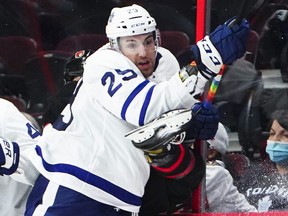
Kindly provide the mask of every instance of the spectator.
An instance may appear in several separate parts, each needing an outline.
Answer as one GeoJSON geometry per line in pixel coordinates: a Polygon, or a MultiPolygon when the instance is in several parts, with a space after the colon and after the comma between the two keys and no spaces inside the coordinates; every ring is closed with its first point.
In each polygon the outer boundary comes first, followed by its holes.
{"type": "Polygon", "coordinates": [[[225,164],[223,163],[223,159],[228,149],[229,143],[229,139],[228,134],[224,126],[220,123],[216,134],[214,139],[207,140],[207,147],[208,145],[207,154],[206,177],[206,192],[208,204],[207,212],[257,212],[256,208],[248,203],[244,195],[239,192],[237,188],[233,183],[233,179],[231,175],[227,169],[225,169],[225,164]]]}
{"type": "Polygon", "coordinates": [[[267,141],[266,152],[268,153],[270,160],[258,164],[258,163],[251,167],[242,179],[240,179],[239,189],[244,193],[248,201],[257,208],[259,212],[278,211],[287,211],[288,199],[288,186],[287,184],[288,168],[288,110],[278,110],[273,112],[272,117],[272,125],[270,131],[270,135],[267,141]]]}
{"type": "MultiPolygon", "coordinates": [[[[0,176],[0,215],[3,216],[23,216],[25,211],[26,200],[38,175],[38,172],[34,173],[29,172],[33,166],[30,162],[28,157],[26,157],[26,153],[31,147],[33,148],[40,134],[29,120],[28,121],[12,103],[4,99],[0,99],[0,132],[1,136],[0,155],[3,153],[2,148],[1,149],[3,143],[2,136],[17,143],[21,143],[21,155],[19,166],[17,156],[12,160],[15,161],[15,166],[2,166],[3,158],[0,157],[0,162],[1,166],[0,170],[0,174],[5,176],[0,176]],[[17,167],[17,172],[10,176],[8,174],[14,172],[17,167]]],[[[17,144],[13,144],[13,146],[17,149],[17,144]]],[[[17,154],[18,150],[14,150],[16,156],[17,154]]]]}

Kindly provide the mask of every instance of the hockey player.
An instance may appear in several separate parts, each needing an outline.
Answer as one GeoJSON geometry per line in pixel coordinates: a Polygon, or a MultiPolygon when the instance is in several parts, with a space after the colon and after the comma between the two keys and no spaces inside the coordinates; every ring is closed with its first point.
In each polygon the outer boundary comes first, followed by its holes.
{"type": "Polygon", "coordinates": [[[93,51],[88,49],[86,50],[80,50],[78,51],[70,58],[65,66],[64,73],[64,86],[58,90],[56,94],[49,99],[48,104],[45,109],[42,117],[41,121],[43,128],[46,124],[50,123],[54,123],[54,122],[68,103],[79,80],[82,77],[84,68],[83,67],[87,58],[93,53],[93,51]]]}
{"type": "MultiPolygon", "coordinates": [[[[32,165],[27,157],[26,153],[30,148],[34,149],[37,140],[40,136],[41,128],[36,124],[28,113],[22,113],[10,102],[0,98],[0,108],[1,112],[0,119],[1,124],[0,131],[1,135],[4,139],[0,138],[0,164],[5,163],[6,165],[0,168],[0,181],[0,190],[1,194],[0,205],[0,216],[23,216],[25,212],[27,198],[39,174],[38,170],[34,170],[32,165]],[[9,164],[7,161],[14,162],[9,164]],[[8,159],[11,154],[11,160],[8,159]]],[[[72,56],[65,67],[64,76],[65,83],[72,83],[71,87],[66,84],[65,91],[61,91],[57,97],[58,100],[51,100],[50,105],[45,114],[47,120],[52,120],[61,113],[61,111],[69,101],[68,97],[72,95],[73,91],[71,88],[75,84],[71,81],[76,81],[83,75],[83,66],[87,57],[94,52],[90,50],[80,50],[72,56]],[[68,95],[65,98],[64,95],[68,95]]]]}
{"type": "MultiPolygon", "coordinates": [[[[141,146],[135,146],[124,136],[130,131],[149,122],[164,113],[169,116],[175,116],[170,111],[176,109],[182,109],[186,117],[179,130],[174,123],[172,133],[173,137],[184,130],[189,130],[195,138],[204,139],[212,138],[216,133],[218,122],[214,107],[207,107],[197,103],[207,81],[219,72],[222,64],[229,64],[244,55],[249,26],[245,20],[231,28],[227,26],[230,22],[220,25],[216,30],[193,46],[191,59],[195,60],[191,70],[180,69],[174,56],[167,50],[157,46],[156,23],[146,10],[136,4],[126,7],[113,9],[109,18],[106,30],[110,43],[99,49],[86,60],[83,77],[79,82],[73,94],[73,98],[52,127],[46,127],[35,149],[29,155],[32,162],[41,174],[35,183],[27,203],[26,215],[130,215],[139,212],[141,201],[150,172],[150,166],[146,159],[152,159],[151,167],[166,177],[177,181],[197,169],[198,158],[183,145],[175,145],[172,150],[176,156],[171,158],[172,152],[168,149],[167,154],[161,155],[164,160],[169,159],[167,164],[163,163],[158,164],[153,156],[154,152],[149,151],[141,146]],[[190,109],[196,103],[198,104],[193,109],[193,117],[190,109]]],[[[156,142],[152,150],[159,147],[160,151],[166,150],[170,143],[164,140],[162,149],[156,142]]],[[[195,186],[200,180],[197,175],[191,184],[195,186]]]]}
{"type": "Polygon", "coordinates": [[[0,138],[0,176],[0,187],[0,216],[24,216],[26,200],[39,173],[37,171],[33,173],[33,167],[28,158],[26,153],[31,147],[34,148],[37,140],[40,136],[40,133],[24,115],[10,102],[0,98],[0,138]],[[21,143],[20,149],[17,143],[21,143]],[[21,152],[21,156],[19,159],[19,152],[21,152]],[[5,136],[5,140],[1,138],[5,136]],[[13,139],[13,142],[9,141],[13,139]]]}

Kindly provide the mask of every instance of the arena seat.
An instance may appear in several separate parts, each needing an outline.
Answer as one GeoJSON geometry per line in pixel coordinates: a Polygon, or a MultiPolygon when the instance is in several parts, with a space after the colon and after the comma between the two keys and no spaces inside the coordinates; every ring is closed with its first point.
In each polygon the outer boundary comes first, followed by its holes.
{"type": "Polygon", "coordinates": [[[6,61],[1,57],[0,58],[0,74],[7,74],[8,72],[8,65],[6,61]]]}
{"type": "Polygon", "coordinates": [[[246,47],[246,53],[244,57],[246,60],[254,64],[255,64],[256,59],[256,55],[259,41],[259,34],[255,31],[250,29],[249,34],[246,47]]]}
{"type": "Polygon", "coordinates": [[[19,74],[21,73],[21,69],[25,61],[31,56],[37,52],[38,48],[38,46],[36,42],[33,38],[22,36],[6,36],[4,37],[0,37],[0,56],[7,64],[7,71],[12,74],[19,74]]]}
{"type": "Polygon", "coordinates": [[[250,159],[246,156],[242,154],[234,153],[228,153],[224,156],[223,161],[225,164],[226,168],[230,173],[234,180],[239,180],[240,178],[245,172],[250,165],[250,159]]]}
{"type": "MultiPolygon", "coordinates": [[[[69,36],[65,38],[64,38],[60,41],[59,42],[56,47],[57,50],[69,51],[73,51],[74,52],[81,49],[87,49],[96,50],[108,42],[108,39],[105,34],[95,33],[93,34],[82,34],[69,36]]],[[[162,31],[164,32],[160,32],[160,46],[164,47],[171,51],[174,55],[176,55],[183,49],[189,45],[190,41],[189,42],[189,37],[184,32],[176,31],[162,31]]]]}
{"type": "Polygon", "coordinates": [[[168,49],[169,50],[176,56],[186,47],[189,46],[190,42],[190,40],[186,33],[179,31],[160,31],[160,46],[161,46],[168,49]]]}
{"type": "Polygon", "coordinates": [[[54,50],[52,51],[48,51],[38,52],[34,55],[29,58],[25,63],[22,72],[23,76],[24,76],[27,87],[28,94],[31,101],[31,104],[46,103],[48,98],[52,95],[56,93],[56,92],[63,84],[63,79],[64,69],[68,60],[74,53],[62,51],[54,50]]]}
{"type": "Polygon", "coordinates": [[[24,77],[20,75],[8,74],[0,74],[0,96],[11,96],[23,99],[23,100],[27,101],[28,99],[27,89],[25,83],[24,77]]]}
{"type": "Polygon", "coordinates": [[[22,99],[15,96],[0,96],[3,99],[10,101],[12,104],[13,102],[13,105],[17,107],[17,109],[21,112],[25,112],[27,107],[27,106],[26,102],[22,99]]]}
{"type": "Polygon", "coordinates": [[[57,50],[69,51],[70,52],[75,52],[79,50],[86,49],[96,50],[108,42],[108,39],[105,34],[98,34],[94,33],[96,34],[81,34],[77,35],[69,36],[65,38],[60,41],[59,42],[56,47],[57,50]]]}

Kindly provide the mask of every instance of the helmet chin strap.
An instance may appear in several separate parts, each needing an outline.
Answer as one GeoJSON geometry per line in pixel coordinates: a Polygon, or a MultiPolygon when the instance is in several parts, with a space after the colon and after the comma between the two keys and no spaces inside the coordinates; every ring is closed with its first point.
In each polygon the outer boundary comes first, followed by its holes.
{"type": "Polygon", "coordinates": [[[156,44],[155,49],[156,52],[158,47],[159,47],[161,40],[160,30],[158,29],[157,29],[153,32],[154,36],[154,39],[156,44]]]}
{"type": "Polygon", "coordinates": [[[114,39],[115,38],[111,39],[113,38],[109,38],[110,45],[112,49],[116,51],[121,52],[118,44],[118,38],[114,39]]]}

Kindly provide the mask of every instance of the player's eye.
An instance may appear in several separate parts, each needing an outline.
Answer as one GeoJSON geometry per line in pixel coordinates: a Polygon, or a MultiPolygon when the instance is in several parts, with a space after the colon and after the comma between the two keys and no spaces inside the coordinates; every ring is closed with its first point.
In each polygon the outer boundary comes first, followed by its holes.
{"type": "Polygon", "coordinates": [[[144,46],[148,46],[153,45],[154,47],[154,39],[152,37],[147,39],[144,41],[144,46]]]}
{"type": "Polygon", "coordinates": [[[137,44],[133,42],[131,42],[127,44],[127,48],[132,49],[136,49],[137,48],[137,44]]]}

